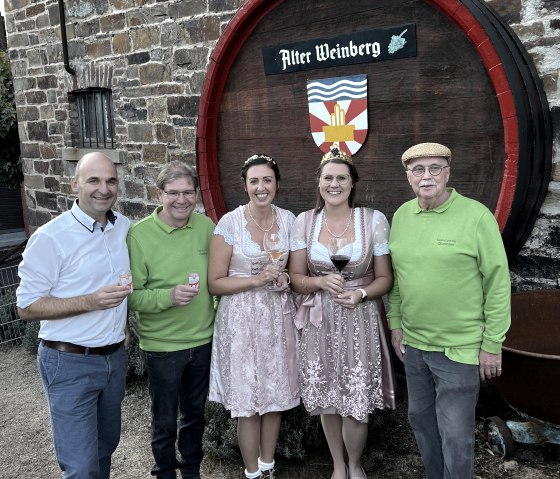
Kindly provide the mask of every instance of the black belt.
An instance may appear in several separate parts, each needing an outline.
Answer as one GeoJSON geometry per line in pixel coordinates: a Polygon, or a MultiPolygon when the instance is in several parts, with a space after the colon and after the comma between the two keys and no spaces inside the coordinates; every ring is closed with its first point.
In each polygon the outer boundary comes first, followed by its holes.
{"type": "Polygon", "coordinates": [[[43,345],[50,348],[63,352],[87,355],[109,355],[119,349],[124,342],[124,340],[118,343],[100,347],[86,347],[66,342],[56,341],[42,340],[43,345]]]}

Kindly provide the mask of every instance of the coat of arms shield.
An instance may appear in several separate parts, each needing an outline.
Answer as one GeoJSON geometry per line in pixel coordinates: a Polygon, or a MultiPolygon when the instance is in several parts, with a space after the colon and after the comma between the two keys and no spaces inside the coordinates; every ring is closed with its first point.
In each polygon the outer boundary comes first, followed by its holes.
{"type": "Polygon", "coordinates": [[[355,154],[365,142],[368,128],[367,105],[367,76],[363,74],[343,77],[338,77],[319,80],[311,80],[307,82],[308,103],[311,129],[312,135],[316,144],[324,153],[328,152],[333,142],[339,142],[341,148],[347,153],[351,155],[355,154]]]}

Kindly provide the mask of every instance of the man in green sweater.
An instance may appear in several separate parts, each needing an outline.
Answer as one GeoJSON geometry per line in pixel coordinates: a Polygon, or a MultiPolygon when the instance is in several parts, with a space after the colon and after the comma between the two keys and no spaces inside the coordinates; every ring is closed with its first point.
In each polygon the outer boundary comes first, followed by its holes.
{"type": "Polygon", "coordinates": [[[389,317],[393,346],[398,357],[404,361],[409,399],[409,418],[423,461],[428,479],[471,479],[474,474],[475,409],[481,380],[501,375],[501,346],[510,324],[510,282],[507,259],[497,223],[492,214],[484,205],[461,195],[447,185],[450,175],[451,150],[437,143],[423,143],[410,148],[401,156],[408,180],[417,197],[397,209],[393,218],[389,244],[394,271],[394,284],[389,296],[389,317]]]}
{"type": "Polygon", "coordinates": [[[157,195],[162,204],[149,216],[141,220],[130,229],[127,240],[130,257],[133,288],[128,304],[136,313],[140,347],[145,353],[148,371],[152,418],[151,443],[155,464],[150,473],[160,479],[174,479],[178,468],[183,479],[200,479],[200,464],[202,460],[202,438],[205,424],[204,409],[208,390],[214,315],[213,299],[207,289],[208,248],[214,228],[213,222],[205,216],[194,212],[198,194],[198,177],[190,166],[178,161],[174,161],[164,166],[157,179],[157,195]],[[175,444],[177,440],[179,458],[176,457],[175,444]],[[178,409],[180,413],[177,425],[178,409]]]}

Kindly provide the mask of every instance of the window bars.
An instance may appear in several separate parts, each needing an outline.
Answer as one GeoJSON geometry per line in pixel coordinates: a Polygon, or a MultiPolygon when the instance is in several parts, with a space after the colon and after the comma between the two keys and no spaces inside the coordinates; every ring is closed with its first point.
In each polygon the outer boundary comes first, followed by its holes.
{"type": "Polygon", "coordinates": [[[112,93],[110,89],[94,88],[90,88],[86,90],[80,90],[72,92],[77,101],[78,116],[79,120],[81,146],[85,148],[114,148],[114,141],[112,111],[112,93]]]}

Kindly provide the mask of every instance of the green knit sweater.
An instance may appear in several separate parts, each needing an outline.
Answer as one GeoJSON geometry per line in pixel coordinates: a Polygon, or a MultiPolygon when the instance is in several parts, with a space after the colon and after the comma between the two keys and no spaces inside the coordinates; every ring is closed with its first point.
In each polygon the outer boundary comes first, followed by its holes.
{"type": "Polygon", "coordinates": [[[207,216],[192,212],[186,227],[174,228],[164,223],[158,216],[159,206],[151,215],[141,220],[130,228],[127,240],[133,281],[133,292],[128,299],[129,308],[136,312],[141,349],[146,351],[167,352],[187,349],[209,343],[212,339],[214,316],[213,298],[209,293],[207,285],[208,259],[209,245],[214,228],[213,222],[207,216]],[[189,273],[195,272],[200,274],[200,292],[187,306],[172,306],[171,293],[175,285],[187,283],[189,273]]]}
{"type": "Polygon", "coordinates": [[[403,204],[393,216],[389,247],[394,269],[394,284],[389,296],[389,317],[391,329],[402,328],[404,336],[403,343],[425,351],[443,351],[452,360],[468,364],[477,364],[480,349],[490,353],[499,353],[510,323],[510,281],[507,260],[498,226],[491,212],[482,204],[458,194],[454,189],[449,189],[451,195],[445,203],[432,210],[421,210],[416,198],[403,204]]]}

